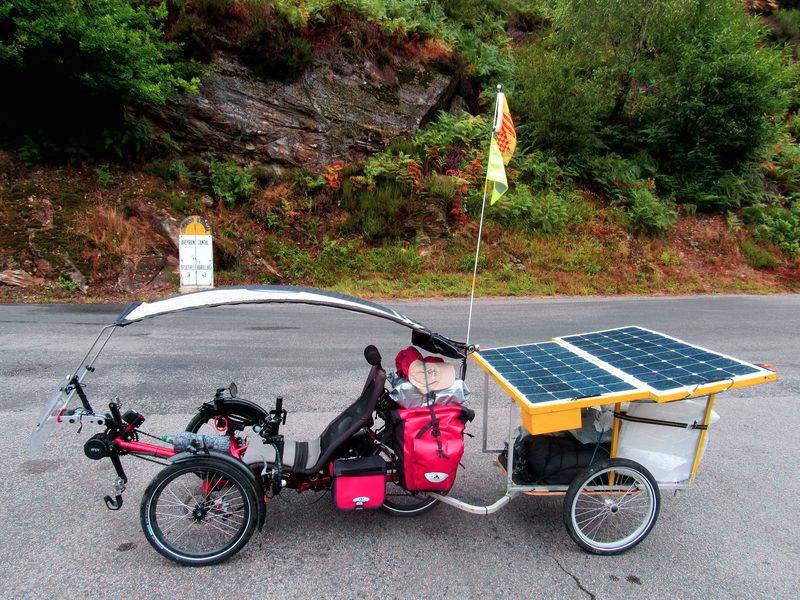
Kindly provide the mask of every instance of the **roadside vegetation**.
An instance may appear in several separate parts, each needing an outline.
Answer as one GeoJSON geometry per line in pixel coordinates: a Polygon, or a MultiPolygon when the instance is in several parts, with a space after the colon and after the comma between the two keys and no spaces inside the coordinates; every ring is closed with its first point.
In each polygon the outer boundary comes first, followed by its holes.
{"type": "Polygon", "coordinates": [[[61,237],[48,233],[40,256],[52,264],[52,285],[40,293],[71,298],[82,290],[67,274],[73,267],[87,276],[89,293],[112,294],[124,258],[166,250],[163,236],[135,233],[152,225],[141,204],[175,219],[200,212],[213,225],[218,252],[217,283],[308,283],[371,296],[461,296],[468,294],[496,82],[504,83],[519,136],[518,150],[508,169],[511,190],[487,212],[480,293],[494,295],[798,291],[800,285],[800,82],[797,62],[800,10],[780,3],[730,0],[486,0],[396,0],[171,0],[161,3],[120,0],[41,1],[10,0],[0,7],[0,79],[18,82],[18,93],[0,98],[0,131],[3,148],[0,224],[8,234],[0,244],[0,270],[20,268],[14,258],[30,238],[31,197],[51,197],[61,237]],[[432,68],[457,74],[470,111],[441,112],[411,139],[397,139],[384,150],[355,163],[335,162],[318,171],[238,163],[229,156],[185,153],[166,131],[153,129],[140,115],[141,106],[165,104],[177,94],[195,94],[215,52],[224,46],[260,77],[290,82],[309,69],[319,45],[344,38],[360,52],[424,51],[432,68]]]}

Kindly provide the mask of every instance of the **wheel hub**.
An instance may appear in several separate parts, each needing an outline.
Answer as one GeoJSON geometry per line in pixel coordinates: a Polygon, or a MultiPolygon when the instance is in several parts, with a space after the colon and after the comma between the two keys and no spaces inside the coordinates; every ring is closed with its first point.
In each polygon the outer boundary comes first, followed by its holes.
{"type": "Polygon", "coordinates": [[[195,506],[192,512],[192,516],[195,521],[200,521],[204,520],[208,512],[208,508],[203,504],[199,504],[195,506]]]}

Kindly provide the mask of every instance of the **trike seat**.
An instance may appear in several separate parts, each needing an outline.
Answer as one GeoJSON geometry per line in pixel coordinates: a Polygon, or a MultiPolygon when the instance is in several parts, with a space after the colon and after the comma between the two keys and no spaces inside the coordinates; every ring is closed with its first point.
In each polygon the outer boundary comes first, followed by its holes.
{"type": "MultiPolygon", "coordinates": [[[[369,422],[376,407],[377,402],[384,390],[385,382],[385,373],[380,364],[377,350],[372,345],[365,350],[365,356],[371,347],[378,357],[377,364],[373,364],[359,398],[333,420],[317,438],[307,441],[284,440],[284,446],[282,460],[285,469],[295,474],[304,475],[311,475],[323,469],[335,451],[355,433],[369,422]]],[[[276,453],[274,447],[257,438],[250,443],[242,458],[248,464],[276,463],[276,453]]]]}

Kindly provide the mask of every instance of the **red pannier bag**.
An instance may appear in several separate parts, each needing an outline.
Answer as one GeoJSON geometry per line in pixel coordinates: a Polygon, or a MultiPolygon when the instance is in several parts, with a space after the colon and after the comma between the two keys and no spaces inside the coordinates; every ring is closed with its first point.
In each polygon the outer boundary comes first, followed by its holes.
{"type": "Polygon", "coordinates": [[[425,407],[417,407],[393,411],[395,418],[394,434],[400,461],[401,485],[409,491],[424,491],[447,492],[453,486],[464,449],[463,436],[465,424],[474,418],[474,412],[460,405],[434,405],[425,407]]]}
{"type": "Polygon", "coordinates": [[[382,457],[378,456],[334,460],[330,465],[330,472],[332,476],[332,496],[336,507],[340,510],[358,510],[379,508],[383,504],[385,493],[385,485],[386,463],[382,457]]]}

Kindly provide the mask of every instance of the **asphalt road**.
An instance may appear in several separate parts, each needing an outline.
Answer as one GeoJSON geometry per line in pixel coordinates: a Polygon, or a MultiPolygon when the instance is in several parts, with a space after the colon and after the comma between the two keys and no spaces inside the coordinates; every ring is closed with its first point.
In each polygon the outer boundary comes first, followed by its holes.
{"type": "MultiPolygon", "coordinates": [[[[566,535],[557,499],[518,498],[494,516],[473,516],[443,505],[418,519],[397,519],[381,513],[347,514],[335,512],[328,498],[286,493],[270,504],[267,526],[238,556],[221,566],[198,570],[172,565],[150,548],[139,527],[139,499],[158,466],[129,459],[130,484],[122,511],[108,512],[101,501],[114,479],[110,464],[85,460],[80,446],[90,432],[61,431],[37,461],[26,458],[27,435],[39,410],[103,325],[113,320],[120,306],[0,306],[0,471],[5,475],[0,491],[0,588],[4,597],[172,597],[415,598],[420,596],[502,598],[688,598],[797,597],[800,586],[800,420],[796,398],[800,387],[800,296],[521,300],[481,301],[476,307],[473,339],[484,346],[547,340],[554,336],[629,324],[646,326],[744,359],[770,361],[780,370],[781,382],[724,394],[716,406],[722,419],[712,432],[697,485],[677,497],[666,493],[658,523],[649,538],[631,552],[614,558],[583,554],[566,535]]],[[[286,432],[301,438],[315,434],[358,392],[368,369],[360,353],[366,344],[376,343],[390,364],[395,352],[409,343],[408,331],[391,323],[334,310],[283,306],[208,309],[159,318],[126,327],[111,341],[88,386],[96,405],[116,396],[149,416],[145,429],[157,433],[178,431],[214,389],[235,379],[243,396],[270,405],[275,395],[284,395],[290,414],[286,432]]],[[[502,494],[503,481],[475,438],[467,441],[466,465],[452,494],[471,501],[492,502],[502,494]]],[[[463,337],[467,307],[464,301],[393,303],[396,308],[448,335],[463,337]]],[[[491,394],[491,437],[500,440],[507,404],[499,393],[491,394]]],[[[467,381],[478,392],[482,379],[473,368],[467,381]]],[[[479,418],[469,430],[480,433],[479,418]]]]}

